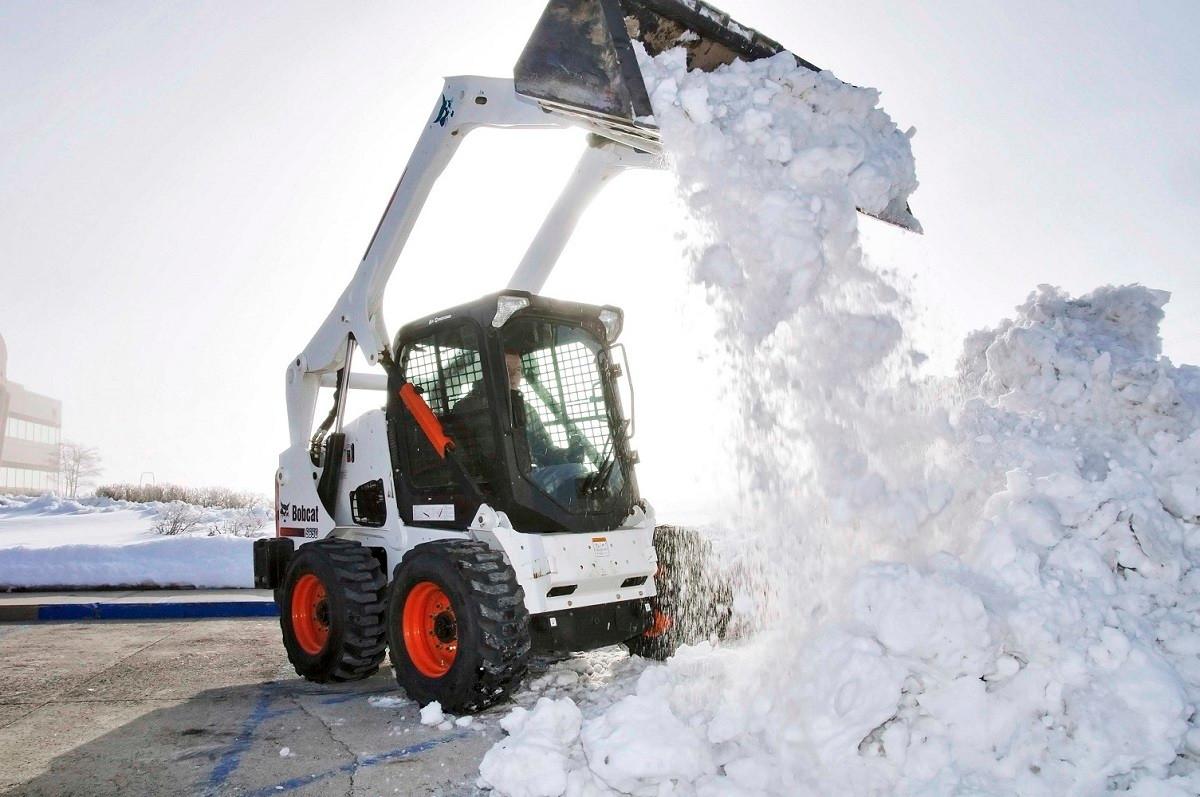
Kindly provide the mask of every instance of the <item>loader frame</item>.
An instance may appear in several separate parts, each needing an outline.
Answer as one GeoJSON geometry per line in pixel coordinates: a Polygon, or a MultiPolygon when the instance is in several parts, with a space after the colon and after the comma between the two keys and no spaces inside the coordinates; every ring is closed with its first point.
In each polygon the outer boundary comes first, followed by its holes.
{"type": "Polygon", "coordinates": [[[551,129],[582,128],[591,134],[579,162],[507,284],[511,290],[537,292],[545,283],[586,206],[607,181],[629,168],[657,168],[660,163],[652,127],[639,136],[628,126],[547,109],[538,101],[518,95],[511,79],[462,76],[448,78],[354,276],[302,353],[293,359],[285,373],[290,443],[275,474],[278,516],[276,544],[261,551],[260,586],[273,587],[296,546],[331,536],[353,540],[376,552],[389,579],[407,552],[419,544],[441,539],[474,538],[504,552],[526,594],[526,605],[546,637],[554,627],[566,633],[572,624],[566,616],[547,625],[552,614],[647,599],[655,595],[654,511],[643,501],[619,528],[602,534],[552,533],[514,529],[507,516],[485,504],[479,507],[465,532],[404,522],[398,511],[385,413],[374,410],[348,423],[342,418],[348,390],[388,390],[386,373],[351,373],[350,364],[356,346],[371,366],[392,367],[391,339],[381,313],[384,290],[432,187],[467,134],[478,128],[551,129]],[[347,454],[338,456],[333,491],[319,489],[332,463],[312,456],[311,444],[320,387],[335,387],[338,398],[330,435],[346,436],[347,454]],[[381,480],[388,512],[379,526],[355,524],[347,498],[350,488],[381,480]]]}

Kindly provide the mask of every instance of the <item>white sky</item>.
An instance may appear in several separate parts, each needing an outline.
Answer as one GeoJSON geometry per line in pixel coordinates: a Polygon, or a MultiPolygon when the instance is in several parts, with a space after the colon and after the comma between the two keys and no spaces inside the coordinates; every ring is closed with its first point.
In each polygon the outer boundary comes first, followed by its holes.
{"type": "MultiPolygon", "coordinates": [[[[9,378],[64,400],[65,435],[101,448],[108,480],[133,480],[150,470],[159,481],[227,485],[267,493],[286,431],[282,376],[351,276],[437,96],[443,74],[509,75],[543,2],[157,2],[64,3],[9,0],[0,7],[0,329],[9,344],[9,378]]],[[[884,106],[903,128],[913,124],[921,187],[911,202],[927,233],[921,238],[867,223],[868,249],[875,262],[913,275],[924,310],[919,339],[945,368],[966,331],[1001,319],[1039,282],[1082,291],[1103,283],[1141,282],[1174,291],[1165,328],[1166,350],[1176,361],[1200,362],[1200,135],[1200,4],[1193,2],[824,2],[725,0],[723,9],[848,81],[882,89],[884,106]]],[[[689,336],[698,327],[681,288],[682,256],[671,182],[665,174],[625,175],[592,207],[545,293],[624,307],[638,393],[642,491],[661,505],[683,502],[697,467],[682,479],[677,441],[710,428],[695,412],[715,390],[689,336]]],[[[389,326],[502,287],[581,147],[580,134],[483,131],[470,137],[440,183],[393,278],[386,305],[389,326]]]]}

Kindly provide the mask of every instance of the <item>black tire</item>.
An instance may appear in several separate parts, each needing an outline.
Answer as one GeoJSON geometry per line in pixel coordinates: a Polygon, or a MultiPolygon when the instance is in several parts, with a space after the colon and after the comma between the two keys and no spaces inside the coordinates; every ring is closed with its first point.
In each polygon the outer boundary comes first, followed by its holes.
{"type": "Polygon", "coordinates": [[[445,710],[459,712],[475,712],[506,699],[526,673],[531,649],[530,620],[516,576],[501,554],[481,542],[469,540],[442,540],[418,545],[405,555],[388,592],[386,617],[390,657],[398,683],[412,699],[423,705],[437,700],[445,710]],[[409,641],[405,638],[404,611],[411,594],[416,603],[426,582],[432,582],[448,602],[452,616],[443,611],[432,621],[443,645],[452,642],[457,646],[452,658],[444,657],[438,661],[445,672],[422,671],[414,659],[421,660],[419,629],[411,626],[409,641]]]}
{"type": "Polygon", "coordinates": [[[282,634],[289,659],[299,676],[318,683],[353,681],[368,677],[376,672],[384,656],[386,641],[384,614],[386,580],[379,562],[368,549],[353,541],[328,538],[300,546],[292,558],[278,593],[282,634]],[[305,594],[306,576],[316,577],[326,596],[317,606],[316,615],[323,618],[327,633],[323,646],[314,651],[311,638],[307,650],[305,644],[306,609],[294,599],[305,594]]]}
{"type": "Polygon", "coordinates": [[[732,611],[732,587],[721,575],[710,543],[693,530],[669,526],[658,526],[654,533],[654,544],[658,555],[659,569],[655,577],[657,595],[650,600],[657,625],[624,643],[631,653],[656,660],[668,659],[681,645],[722,638],[728,626],[732,611]]]}

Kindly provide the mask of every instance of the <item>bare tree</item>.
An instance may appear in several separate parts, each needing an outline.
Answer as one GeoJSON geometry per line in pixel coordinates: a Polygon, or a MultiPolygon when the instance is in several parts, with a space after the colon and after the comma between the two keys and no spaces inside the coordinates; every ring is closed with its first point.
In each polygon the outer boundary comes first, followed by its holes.
{"type": "Polygon", "coordinates": [[[79,489],[102,472],[100,455],[96,448],[65,440],[59,447],[59,468],[61,479],[60,487],[65,497],[76,498],[79,489]]]}

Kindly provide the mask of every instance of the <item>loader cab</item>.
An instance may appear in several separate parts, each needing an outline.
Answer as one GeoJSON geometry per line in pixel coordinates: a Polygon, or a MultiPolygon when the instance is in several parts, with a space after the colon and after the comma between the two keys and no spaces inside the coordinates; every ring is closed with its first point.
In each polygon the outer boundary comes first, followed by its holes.
{"type": "Polygon", "coordinates": [[[635,459],[629,441],[632,424],[622,407],[620,379],[628,377],[613,355],[623,318],[620,309],[553,300],[523,292],[505,291],[410,323],[397,334],[389,378],[388,428],[399,513],[408,524],[462,529],[469,525],[480,498],[507,515],[518,531],[589,532],[616,529],[640,500],[633,467],[635,459]],[[414,386],[453,442],[453,454],[470,481],[436,450],[397,395],[406,382],[414,386]]]}

